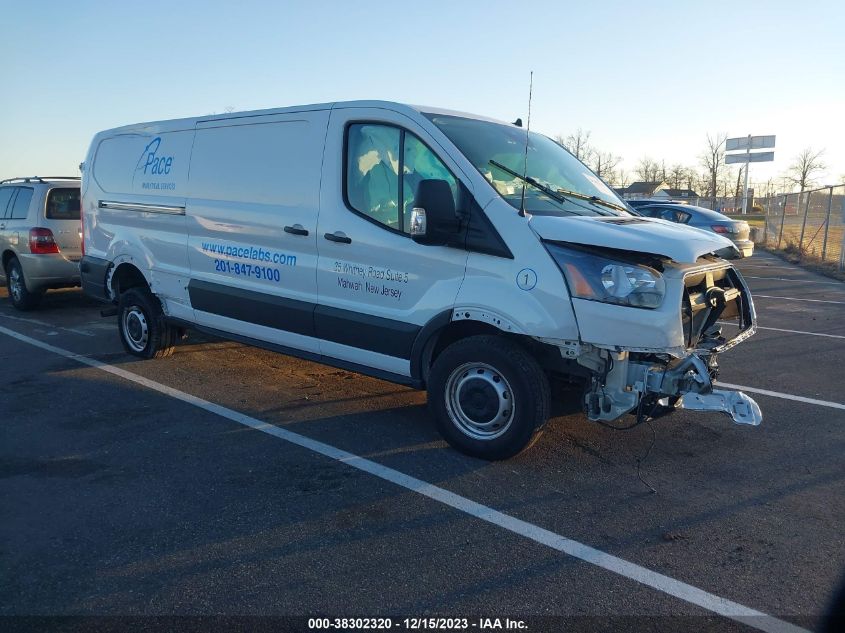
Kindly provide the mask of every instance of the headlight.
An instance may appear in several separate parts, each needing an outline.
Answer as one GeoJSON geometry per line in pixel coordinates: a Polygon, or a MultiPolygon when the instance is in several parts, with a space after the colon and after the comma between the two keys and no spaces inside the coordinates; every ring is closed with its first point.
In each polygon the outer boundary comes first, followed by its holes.
{"type": "Polygon", "coordinates": [[[572,296],[592,300],[635,307],[652,309],[660,306],[665,294],[665,281],[658,271],[646,266],[618,261],[583,251],[546,243],[547,249],[564,274],[572,296]]]}

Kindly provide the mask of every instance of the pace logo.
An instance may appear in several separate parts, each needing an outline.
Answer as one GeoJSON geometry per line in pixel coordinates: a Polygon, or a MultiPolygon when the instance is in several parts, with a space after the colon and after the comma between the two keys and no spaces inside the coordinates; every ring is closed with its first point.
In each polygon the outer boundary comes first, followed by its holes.
{"type": "Polygon", "coordinates": [[[161,176],[170,174],[173,162],[173,156],[160,155],[159,151],[162,140],[161,137],[156,137],[145,147],[136,165],[136,171],[142,170],[145,175],[154,175],[161,176]]]}

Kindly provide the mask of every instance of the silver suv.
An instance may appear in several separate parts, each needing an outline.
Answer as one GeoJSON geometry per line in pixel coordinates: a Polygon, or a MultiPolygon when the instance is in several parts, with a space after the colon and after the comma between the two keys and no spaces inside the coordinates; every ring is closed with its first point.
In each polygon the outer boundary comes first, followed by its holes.
{"type": "Polygon", "coordinates": [[[80,185],[78,177],[27,177],[0,181],[0,275],[5,277],[10,299],[15,307],[21,310],[28,310],[36,307],[47,289],[80,285],[79,261],[81,257],[80,185]]]}

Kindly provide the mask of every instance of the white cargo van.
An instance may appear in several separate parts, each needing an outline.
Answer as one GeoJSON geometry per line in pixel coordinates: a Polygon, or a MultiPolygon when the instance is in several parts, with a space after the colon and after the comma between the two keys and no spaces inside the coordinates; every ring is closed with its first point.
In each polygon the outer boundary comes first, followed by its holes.
{"type": "Polygon", "coordinates": [[[755,313],[748,287],[730,263],[711,255],[731,242],[714,234],[660,220],[637,217],[596,175],[551,139],[513,125],[473,115],[386,102],[366,101],[314,105],[139,124],[97,133],[82,168],[84,255],[80,268],[85,292],[115,304],[121,340],[128,352],[146,358],[169,355],[177,332],[187,327],[428,390],[431,410],[441,433],[456,449],[488,459],[508,458],[530,444],[550,415],[550,401],[561,379],[583,387],[583,407],[589,419],[607,424],[631,412],[633,425],[681,407],[726,413],[739,423],[759,424],[762,414],[754,401],[740,392],[714,390],[718,354],[754,333],[755,313]],[[719,321],[736,323],[733,339],[723,335],[719,321]]]}

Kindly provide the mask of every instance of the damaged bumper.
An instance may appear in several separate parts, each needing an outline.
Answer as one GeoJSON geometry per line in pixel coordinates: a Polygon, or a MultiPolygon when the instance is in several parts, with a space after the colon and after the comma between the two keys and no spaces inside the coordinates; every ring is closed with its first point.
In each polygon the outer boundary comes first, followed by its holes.
{"type": "Polygon", "coordinates": [[[762,414],[757,402],[742,392],[719,390],[713,389],[709,394],[687,393],[682,397],[681,406],[686,409],[697,411],[714,411],[728,414],[735,423],[756,426],[762,422],[762,414]]]}
{"type": "Polygon", "coordinates": [[[580,346],[574,360],[589,370],[591,377],[585,397],[585,407],[589,418],[598,421],[612,421],[627,413],[634,413],[640,418],[658,417],[679,408],[725,414],[738,424],[759,425],[762,420],[760,408],[752,398],[741,392],[716,389],[713,384],[718,374],[718,355],[750,337],[756,331],[756,315],[750,293],[743,279],[733,267],[726,263],[686,269],[680,290],[680,317],[677,331],[683,340],[661,349],[615,345],[586,344],[580,346]],[[734,321],[740,329],[732,339],[724,338],[719,321],[734,321]]]}
{"type": "Polygon", "coordinates": [[[656,363],[641,355],[624,352],[610,352],[607,357],[611,367],[604,377],[595,377],[586,395],[585,403],[588,417],[592,420],[611,421],[631,411],[647,418],[658,417],[678,408],[698,411],[719,412],[729,416],[736,423],[756,426],[762,422],[762,413],[756,402],[750,397],[742,392],[724,390],[714,388],[713,382],[718,371],[715,354],[710,354],[707,359],[695,353],[666,363],[656,363]]]}

